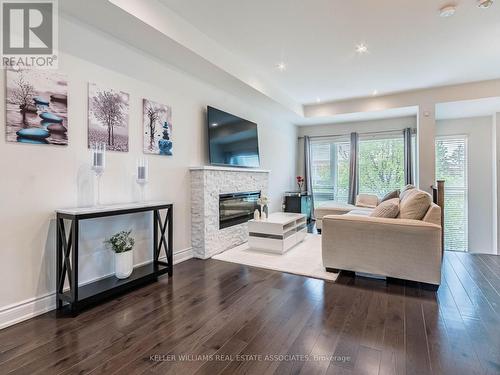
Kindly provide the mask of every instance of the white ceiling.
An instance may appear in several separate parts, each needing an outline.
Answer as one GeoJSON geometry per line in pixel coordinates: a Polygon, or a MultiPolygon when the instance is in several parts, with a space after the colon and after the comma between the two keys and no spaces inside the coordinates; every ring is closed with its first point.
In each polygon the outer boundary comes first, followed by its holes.
{"type": "Polygon", "coordinates": [[[160,0],[172,10],[243,62],[247,62],[298,103],[314,103],[318,97],[325,101],[369,96],[375,89],[381,94],[474,81],[500,78],[500,2],[495,2],[490,9],[477,9],[476,0],[459,0],[456,15],[446,19],[438,17],[439,6],[449,3],[437,0],[380,0],[376,2],[356,0],[160,0]],[[355,44],[365,42],[370,50],[368,54],[360,56],[355,53],[355,44]],[[287,66],[286,72],[279,72],[274,65],[283,60],[287,66]]]}
{"type": "Polygon", "coordinates": [[[295,121],[295,125],[301,126],[312,125],[318,125],[331,124],[355,122],[376,120],[392,118],[399,118],[413,116],[417,116],[418,107],[414,106],[404,107],[395,108],[373,111],[357,112],[338,114],[333,116],[311,117],[305,117],[299,120],[295,121]]]}

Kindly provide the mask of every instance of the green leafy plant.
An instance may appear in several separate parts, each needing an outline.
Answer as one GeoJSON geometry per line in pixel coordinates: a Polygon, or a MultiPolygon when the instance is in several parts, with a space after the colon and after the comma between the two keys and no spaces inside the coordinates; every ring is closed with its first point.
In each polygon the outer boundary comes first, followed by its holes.
{"type": "Polygon", "coordinates": [[[121,231],[117,233],[108,239],[104,241],[105,245],[116,253],[121,253],[126,252],[132,250],[135,243],[134,238],[130,237],[131,230],[127,231],[121,231]]]}

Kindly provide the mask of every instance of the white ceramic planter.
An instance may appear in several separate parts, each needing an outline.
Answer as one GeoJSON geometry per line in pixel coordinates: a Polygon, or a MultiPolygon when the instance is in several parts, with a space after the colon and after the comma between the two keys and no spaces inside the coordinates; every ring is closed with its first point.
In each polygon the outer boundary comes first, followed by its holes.
{"type": "Polygon", "coordinates": [[[115,253],[115,276],[120,279],[124,279],[129,277],[133,270],[133,250],[120,253],[115,253]]]}

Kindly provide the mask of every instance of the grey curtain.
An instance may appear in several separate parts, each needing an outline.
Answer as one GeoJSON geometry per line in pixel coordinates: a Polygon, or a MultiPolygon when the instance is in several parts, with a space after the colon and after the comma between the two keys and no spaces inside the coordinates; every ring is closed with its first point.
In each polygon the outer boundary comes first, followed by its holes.
{"type": "Polygon", "coordinates": [[[407,128],[403,130],[404,138],[404,166],[405,184],[414,184],[413,168],[412,145],[412,132],[413,134],[412,128],[407,128]]]}
{"type": "Polygon", "coordinates": [[[305,184],[306,190],[310,196],[311,208],[311,216],[314,220],[315,217],[314,212],[314,198],[312,184],[312,169],[311,164],[312,160],[311,149],[311,142],[309,136],[304,136],[304,174],[305,184]]]}
{"type": "Polygon", "coordinates": [[[356,132],[350,133],[350,156],[349,179],[349,190],[348,203],[355,204],[356,198],[358,194],[359,190],[359,183],[358,160],[359,136],[356,132]]]}

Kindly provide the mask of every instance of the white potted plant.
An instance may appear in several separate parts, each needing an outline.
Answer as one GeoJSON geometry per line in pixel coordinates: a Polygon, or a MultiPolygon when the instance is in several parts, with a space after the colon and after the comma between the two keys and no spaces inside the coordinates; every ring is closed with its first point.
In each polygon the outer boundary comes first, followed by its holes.
{"type": "Polygon", "coordinates": [[[131,230],[127,231],[122,231],[114,235],[110,238],[103,242],[115,253],[115,276],[120,279],[124,279],[128,278],[131,274],[133,270],[133,248],[136,241],[130,236],[131,230]]]}

